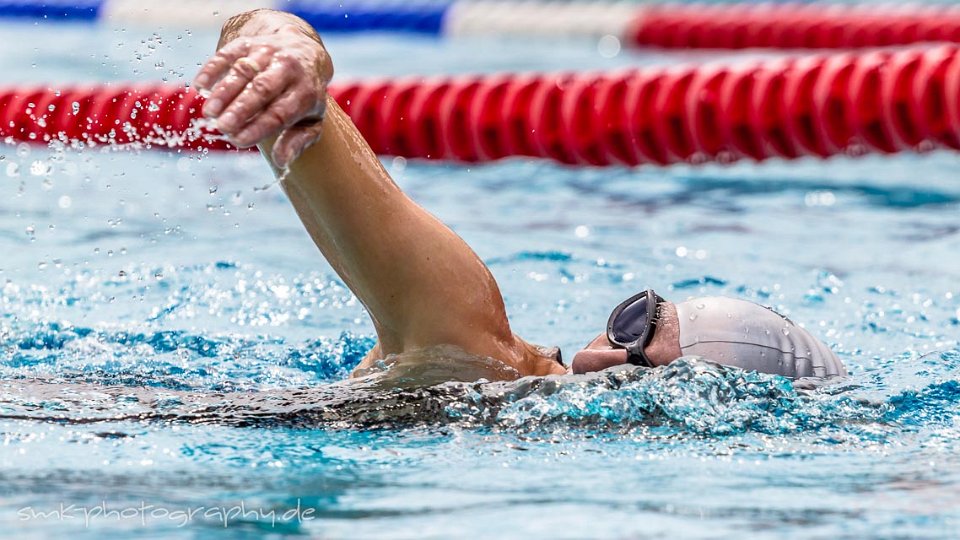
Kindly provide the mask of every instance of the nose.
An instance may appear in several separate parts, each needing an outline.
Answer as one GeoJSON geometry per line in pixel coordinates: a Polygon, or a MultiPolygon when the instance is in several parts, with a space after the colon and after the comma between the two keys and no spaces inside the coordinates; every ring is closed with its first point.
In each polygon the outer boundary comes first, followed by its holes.
{"type": "Polygon", "coordinates": [[[627,354],[626,350],[620,349],[584,349],[575,354],[572,364],[572,369],[573,373],[578,374],[599,371],[615,366],[627,363],[627,354]]]}

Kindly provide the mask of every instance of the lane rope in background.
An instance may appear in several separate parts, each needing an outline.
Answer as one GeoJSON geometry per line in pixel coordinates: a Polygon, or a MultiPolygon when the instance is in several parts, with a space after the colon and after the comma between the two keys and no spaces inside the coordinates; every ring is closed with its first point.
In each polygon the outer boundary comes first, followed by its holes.
{"type": "MultiPolygon", "coordinates": [[[[647,68],[611,73],[590,74],[504,75],[368,81],[336,84],[330,90],[378,154],[475,162],[514,156],[542,157],[577,165],[627,165],[718,162],[895,152],[941,148],[960,150],[960,49],[952,44],[911,49],[826,54],[744,62],[731,66],[717,64],[647,68]]],[[[0,88],[0,136],[10,142],[124,145],[134,143],[139,147],[227,149],[230,145],[201,137],[202,131],[190,125],[199,118],[203,99],[193,91],[171,84],[0,88]]]]}
{"type": "Polygon", "coordinates": [[[434,35],[471,36],[495,35],[616,38],[624,45],[676,48],[859,48],[927,42],[960,42],[960,5],[867,5],[779,3],[684,3],[642,4],[621,1],[459,0],[235,0],[228,5],[214,0],[167,0],[157,5],[137,0],[0,0],[0,16],[59,21],[105,21],[115,24],[217,26],[231,14],[261,6],[287,10],[309,21],[319,32],[402,31],[434,35]]]}

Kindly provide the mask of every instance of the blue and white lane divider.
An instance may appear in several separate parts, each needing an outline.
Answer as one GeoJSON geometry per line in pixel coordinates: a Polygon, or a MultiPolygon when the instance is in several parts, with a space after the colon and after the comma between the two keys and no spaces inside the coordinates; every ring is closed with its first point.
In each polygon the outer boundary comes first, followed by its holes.
{"type": "Polygon", "coordinates": [[[231,15],[250,9],[261,8],[279,9],[293,13],[305,19],[321,31],[407,31],[431,34],[441,34],[445,14],[453,0],[338,0],[233,0],[226,2],[219,0],[19,0],[0,0],[0,18],[24,18],[55,21],[103,21],[120,24],[163,24],[212,25],[221,22],[231,15]]]}
{"type": "Polygon", "coordinates": [[[435,35],[606,36],[621,37],[629,24],[641,13],[642,5],[635,1],[594,0],[554,2],[539,0],[264,0],[164,0],[156,2],[141,0],[0,0],[0,18],[27,18],[52,21],[105,21],[113,24],[180,25],[193,27],[218,25],[232,14],[255,8],[272,8],[291,12],[310,22],[319,32],[404,31],[435,35]]]}

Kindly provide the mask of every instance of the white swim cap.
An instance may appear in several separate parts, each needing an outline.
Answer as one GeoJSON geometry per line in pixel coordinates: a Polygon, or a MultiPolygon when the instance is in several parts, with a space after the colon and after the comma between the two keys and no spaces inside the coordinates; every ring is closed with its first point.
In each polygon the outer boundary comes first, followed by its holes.
{"type": "Polygon", "coordinates": [[[680,345],[683,355],[696,355],[723,364],[764,373],[775,374],[793,378],[847,375],[845,367],[829,348],[811,334],[788,319],[767,308],[749,301],[720,297],[702,297],[675,304],[679,321],[680,345]]]}

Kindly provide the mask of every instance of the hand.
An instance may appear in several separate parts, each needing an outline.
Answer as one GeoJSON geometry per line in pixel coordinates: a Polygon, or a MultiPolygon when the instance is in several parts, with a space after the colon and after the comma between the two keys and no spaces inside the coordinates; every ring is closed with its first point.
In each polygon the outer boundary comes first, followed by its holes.
{"type": "Polygon", "coordinates": [[[199,71],[194,81],[196,89],[211,91],[202,111],[205,116],[217,119],[217,127],[233,144],[244,148],[259,144],[276,137],[271,156],[276,167],[284,168],[320,137],[322,120],[326,109],[326,89],[333,72],[331,61],[322,44],[293,25],[283,25],[274,33],[239,37],[223,46],[199,71]]]}

